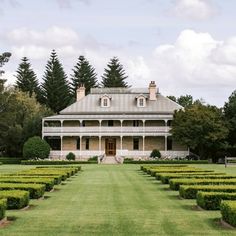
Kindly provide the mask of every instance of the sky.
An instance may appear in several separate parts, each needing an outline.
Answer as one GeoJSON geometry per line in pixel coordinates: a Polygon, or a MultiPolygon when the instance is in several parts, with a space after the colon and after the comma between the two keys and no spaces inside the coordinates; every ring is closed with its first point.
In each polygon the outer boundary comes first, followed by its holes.
{"type": "Polygon", "coordinates": [[[177,96],[190,94],[196,99],[202,99],[207,103],[222,107],[236,87],[236,0],[121,0],[117,1],[105,0],[0,0],[0,53],[7,51],[13,53],[10,60],[4,67],[7,84],[15,84],[15,73],[22,57],[27,56],[41,83],[46,64],[52,50],[55,49],[61,62],[64,67],[69,79],[72,72],[71,71],[80,55],[84,55],[95,68],[100,81],[106,65],[113,56],[118,57],[128,76],[127,82],[133,87],[147,87],[150,81],[154,80],[163,95],[172,95],[177,96]]]}

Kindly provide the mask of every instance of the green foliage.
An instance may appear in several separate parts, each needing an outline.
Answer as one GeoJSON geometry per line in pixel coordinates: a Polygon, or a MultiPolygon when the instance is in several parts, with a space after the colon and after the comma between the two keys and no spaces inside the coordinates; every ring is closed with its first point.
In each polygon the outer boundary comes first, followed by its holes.
{"type": "Polygon", "coordinates": [[[29,193],[28,191],[16,190],[10,190],[6,191],[0,191],[0,199],[7,199],[7,209],[20,209],[24,207],[28,206],[29,202],[29,193]]]}
{"type": "Polygon", "coordinates": [[[235,227],[236,227],[236,201],[224,201],[221,203],[220,210],[221,208],[222,219],[226,222],[235,227]]]}
{"type": "MultiPolygon", "coordinates": [[[[21,161],[21,164],[26,165],[70,165],[72,164],[71,161],[61,160],[63,161],[43,160],[29,160],[25,161],[21,161]]],[[[73,164],[79,164],[83,163],[80,161],[74,161],[73,164]]],[[[84,163],[82,164],[86,163],[88,162],[83,162],[84,163]]]]}
{"type": "Polygon", "coordinates": [[[236,185],[181,185],[179,189],[179,192],[180,196],[186,199],[195,199],[198,191],[211,192],[227,192],[231,193],[232,192],[236,192],[236,185]]]}
{"type": "Polygon", "coordinates": [[[194,101],[192,96],[190,95],[181,95],[181,96],[177,98],[175,96],[169,95],[171,96],[167,96],[168,98],[177,103],[185,108],[190,106],[193,105],[194,101]]]}
{"type": "Polygon", "coordinates": [[[0,157],[0,162],[3,164],[20,164],[23,159],[21,158],[7,157],[0,157]]]}
{"type": "Polygon", "coordinates": [[[71,152],[70,152],[66,155],[66,159],[69,160],[75,160],[75,154],[71,152]]]}
{"type": "Polygon", "coordinates": [[[37,136],[30,138],[25,143],[23,147],[23,154],[24,158],[29,159],[43,159],[48,158],[50,151],[50,147],[48,143],[44,140],[37,136]]]}
{"type": "Polygon", "coordinates": [[[183,110],[180,110],[175,112],[172,124],[172,130],[173,138],[183,144],[186,145],[192,149],[195,149],[203,159],[208,157],[212,157],[213,154],[222,147],[222,144],[225,140],[228,134],[228,130],[225,124],[221,110],[215,107],[211,106],[207,106],[200,104],[195,104],[183,110]]]}
{"type": "Polygon", "coordinates": [[[125,72],[122,65],[120,63],[118,59],[119,58],[113,57],[115,58],[112,58],[105,69],[105,71],[102,77],[102,79],[101,83],[103,87],[128,87],[128,83],[124,81],[127,79],[127,75],[126,77],[125,72]]]}
{"type": "Polygon", "coordinates": [[[232,193],[216,192],[199,192],[198,191],[196,200],[198,205],[204,209],[207,210],[218,210],[220,209],[220,205],[223,199],[224,200],[236,200],[236,193],[232,193]]]}
{"type": "Polygon", "coordinates": [[[33,94],[33,92],[36,96],[38,100],[40,95],[38,80],[36,75],[31,67],[31,65],[27,57],[23,57],[22,60],[22,62],[20,63],[15,76],[17,80],[16,81],[16,87],[23,92],[29,93],[30,98],[33,94]]]}
{"type": "Polygon", "coordinates": [[[208,164],[208,161],[204,160],[198,160],[200,161],[192,160],[136,160],[124,159],[123,165],[124,164],[208,164]]]}
{"type": "Polygon", "coordinates": [[[43,78],[43,82],[41,86],[42,94],[42,101],[40,101],[53,111],[57,113],[68,106],[71,102],[72,101],[72,97],[70,93],[70,89],[66,74],[65,73],[61,63],[60,63],[56,53],[54,49],[51,54],[50,58],[46,66],[46,70],[43,78]]]}
{"type": "Polygon", "coordinates": [[[73,70],[73,74],[71,79],[72,83],[71,82],[74,97],[76,97],[76,91],[79,86],[83,84],[85,88],[85,94],[87,95],[90,91],[91,87],[92,88],[98,87],[97,75],[94,68],[92,66],[89,62],[84,56],[80,56],[78,59],[78,61],[73,70]]]}
{"type": "Polygon", "coordinates": [[[159,150],[155,149],[153,149],[150,155],[150,157],[155,158],[161,158],[161,154],[159,150]]]}
{"type": "Polygon", "coordinates": [[[29,191],[30,195],[30,198],[35,199],[37,199],[43,196],[45,191],[45,185],[39,184],[30,184],[12,183],[0,183],[0,191],[3,190],[22,190],[29,191]]]}
{"type": "Polygon", "coordinates": [[[0,199],[0,220],[1,220],[5,217],[5,213],[7,206],[7,199],[0,199]]]}

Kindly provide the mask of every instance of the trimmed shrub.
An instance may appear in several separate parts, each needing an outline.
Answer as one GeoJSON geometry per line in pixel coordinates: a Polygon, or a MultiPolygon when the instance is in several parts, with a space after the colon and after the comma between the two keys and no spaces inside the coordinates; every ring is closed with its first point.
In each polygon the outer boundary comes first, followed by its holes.
{"type": "Polygon", "coordinates": [[[172,179],[169,181],[170,185],[170,189],[175,190],[179,190],[179,186],[182,185],[232,185],[236,184],[236,179],[172,179]]]}
{"type": "Polygon", "coordinates": [[[236,227],[236,201],[224,201],[221,203],[220,210],[221,208],[222,219],[226,222],[235,227],[236,227]]]}
{"type": "Polygon", "coordinates": [[[127,160],[125,159],[123,163],[126,164],[209,164],[208,160],[200,160],[196,161],[192,160],[158,160],[160,159],[156,160],[136,160],[130,161],[132,160],[127,160]]]}
{"type": "Polygon", "coordinates": [[[7,206],[7,199],[0,199],[0,220],[1,220],[5,217],[5,213],[7,206]]]}
{"type": "Polygon", "coordinates": [[[30,198],[35,199],[37,199],[43,196],[45,191],[45,186],[41,184],[24,184],[16,183],[18,184],[12,183],[0,183],[0,190],[22,190],[29,191],[30,195],[30,198]]]}
{"type": "Polygon", "coordinates": [[[195,199],[198,191],[211,192],[226,192],[230,193],[232,192],[236,192],[236,185],[181,185],[179,191],[180,196],[186,199],[195,199]]]}
{"type": "Polygon", "coordinates": [[[43,159],[48,158],[50,151],[50,147],[48,143],[44,140],[37,136],[34,137],[30,138],[25,142],[25,143],[23,147],[23,157],[27,159],[43,159]]]}
{"type": "Polygon", "coordinates": [[[35,168],[46,168],[55,169],[59,169],[60,171],[60,168],[70,168],[76,171],[76,173],[79,171],[81,171],[81,166],[77,166],[73,165],[75,166],[71,165],[73,166],[38,166],[35,168]]]}
{"type": "Polygon", "coordinates": [[[220,209],[220,205],[222,200],[236,200],[236,193],[215,192],[214,192],[198,192],[197,195],[196,201],[198,205],[204,209],[209,210],[218,210],[220,209]]]}
{"type": "Polygon", "coordinates": [[[66,155],[66,159],[69,160],[75,160],[75,154],[71,152],[70,152],[66,155]]]}
{"type": "Polygon", "coordinates": [[[161,158],[161,154],[159,150],[155,149],[153,149],[150,155],[150,157],[155,158],[161,158]]]}
{"type": "Polygon", "coordinates": [[[94,162],[90,161],[91,162],[85,161],[61,161],[45,160],[29,160],[25,161],[21,161],[21,164],[26,165],[63,165],[80,164],[90,164],[95,163],[95,164],[98,162],[94,162]]]}
{"type": "Polygon", "coordinates": [[[20,164],[23,159],[21,158],[17,158],[13,157],[15,158],[11,157],[0,157],[0,162],[3,164],[20,164]]]}
{"type": "Polygon", "coordinates": [[[29,193],[28,191],[16,190],[10,190],[6,191],[0,191],[0,199],[7,199],[7,209],[20,209],[24,207],[28,206],[29,202],[29,193]]]}

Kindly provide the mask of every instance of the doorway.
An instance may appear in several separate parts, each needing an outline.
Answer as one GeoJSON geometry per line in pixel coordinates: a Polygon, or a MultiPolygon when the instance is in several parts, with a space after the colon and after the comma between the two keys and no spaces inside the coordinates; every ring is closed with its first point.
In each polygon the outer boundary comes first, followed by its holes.
{"type": "Polygon", "coordinates": [[[116,154],[116,139],[114,138],[109,138],[105,139],[105,152],[107,156],[115,156],[116,154]]]}

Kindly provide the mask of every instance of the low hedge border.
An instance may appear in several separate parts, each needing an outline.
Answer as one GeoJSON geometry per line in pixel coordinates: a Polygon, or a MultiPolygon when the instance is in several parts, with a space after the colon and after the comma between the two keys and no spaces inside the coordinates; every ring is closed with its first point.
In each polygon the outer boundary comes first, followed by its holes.
{"type": "Polygon", "coordinates": [[[235,193],[236,191],[236,185],[199,185],[182,185],[181,187],[180,185],[179,194],[180,196],[186,199],[195,199],[198,191],[211,192],[222,192],[235,193]]]}
{"type": "Polygon", "coordinates": [[[226,222],[233,226],[234,227],[236,227],[236,201],[224,201],[221,203],[220,210],[221,208],[222,219],[226,222]]]}
{"type": "Polygon", "coordinates": [[[206,210],[218,210],[220,209],[220,205],[222,200],[236,200],[236,193],[215,192],[214,192],[198,192],[197,194],[196,201],[198,205],[202,208],[206,210]]]}
{"type": "Polygon", "coordinates": [[[54,160],[50,161],[46,160],[44,161],[28,160],[26,161],[21,161],[21,164],[24,165],[65,165],[82,164],[97,164],[97,161],[52,161],[54,160]]]}
{"type": "Polygon", "coordinates": [[[43,196],[45,191],[45,185],[39,184],[24,184],[16,183],[18,184],[12,183],[0,183],[0,191],[3,190],[22,190],[29,191],[30,197],[30,198],[35,199],[37,199],[43,196]]]}
{"type": "Polygon", "coordinates": [[[5,213],[7,206],[7,199],[0,199],[0,220],[1,220],[5,217],[5,213]]]}
{"type": "Polygon", "coordinates": [[[23,159],[22,158],[18,158],[14,157],[15,158],[11,157],[0,157],[0,162],[3,164],[20,164],[23,159]]]}
{"type": "Polygon", "coordinates": [[[29,202],[29,193],[28,191],[16,190],[10,190],[6,191],[0,191],[0,199],[7,199],[7,209],[20,209],[25,207],[28,206],[29,202]]]}
{"type": "Polygon", "coordinates": [[[197,172],[212,172],[209,170],[205,170],[198,168],[190,167],[176,168],[170,167],[172,168],[160,168],[150,169],[146,172],[152,176],[156,176],[157,173],[180,173],[184,172],[188,173],[197,172]]]}
{"type": "Polygon", "coordinates": [[[24,176],[39,177],[52,177],[56,175],[57,176],[61,176],[59,177],[63,180],[61,181],[65,181],[67,178],[67,174],[55,173],[40,173],[28,172],[24,173],[20,172],[15,174],[18,176],[24,176]]]}
{"type": "Polygon", "coordinates": [[[175,167],[179,168],[180,167],[186,167],[189,165],[185,164],[177,164],[179,165],[173,164],[174,165],[168,164],[159,165],[153,164],[155,165],[142,165],[140,166],[140,170],[146,171],[147,169],[156,168],[162,167],[163,168],[175,167]]]}
{"type": "Polygon", "coordinates": [[[140,160],[124,160],[123,164],[208,164],[210,163],[206,160],[193,161],[183,160],[146,160],[148,161],[140,160]]]}
{"type": "Polygon", "coordinates": [[[179,190],[180,185],[236,185],[236,179],[171,179],[169,182],[170,189],[175,190],[179,190]]]}
{"type": "Polygon", "coordinates": [[[35,168],[40,168],[38,169],[43,168],[58,169],[60,170],[60,168],[64,168],[64,169],[68,168],[73,169],[77,172],[76,173],[80,171],[81,171],[81,166],[38,166],[35,168]]]}
{"type": "Polygon", "coordinates": [[[188,179],[195,178],[204,178],[215,179],[220,178],[225,179],[236,178],[236,174],[234,177],[230,175],[226,175],[225,173],[213,173],[205,172],[207,173],[202,173],[198,174],[194,173],[190,173],[172,174],[159,174],[157,175],[156,173],[156,177],[159,181],[160,179],[163,184],[169,184],[169,180],[171,179],[184,178],[190,178],[188,179]]]}

